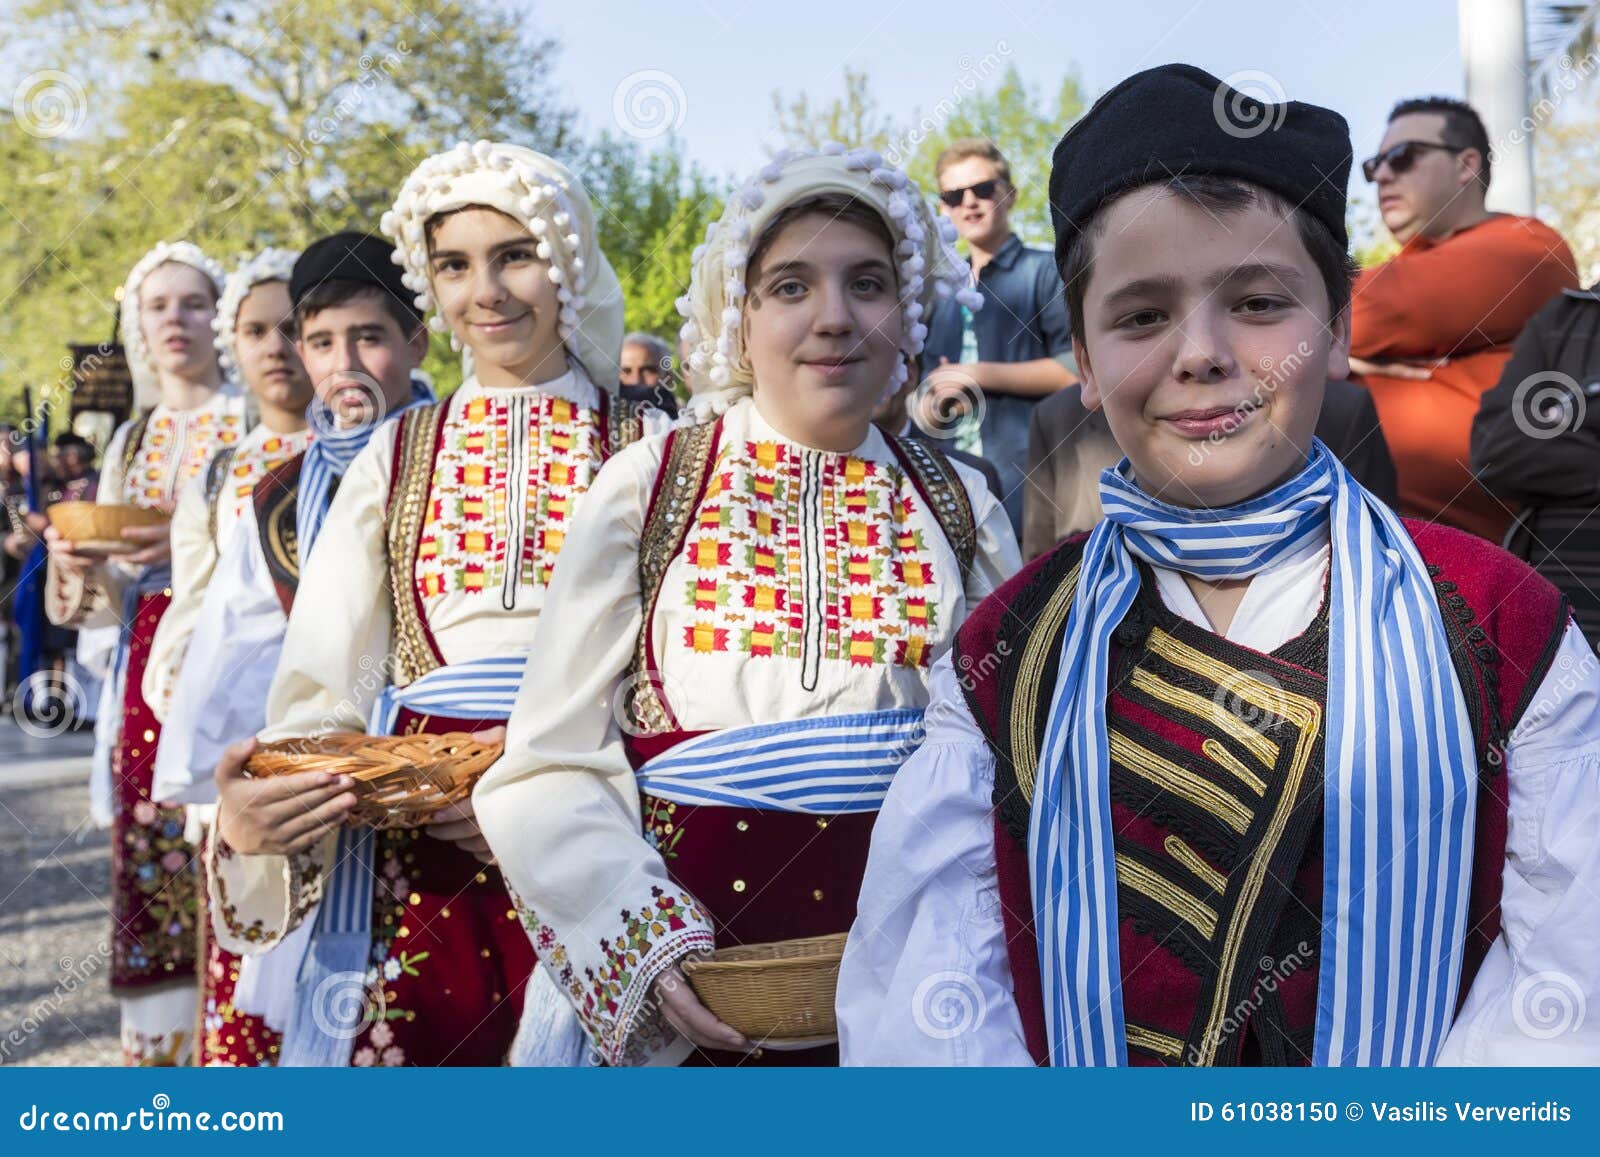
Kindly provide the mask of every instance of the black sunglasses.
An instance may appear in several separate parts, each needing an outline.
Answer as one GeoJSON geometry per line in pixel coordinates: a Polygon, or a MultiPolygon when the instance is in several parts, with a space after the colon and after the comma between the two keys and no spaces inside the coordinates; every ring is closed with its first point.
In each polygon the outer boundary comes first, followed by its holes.
{"type": "Polygon", "coordinates": [[[987,201],[994,200],[1000,183],[1000,179],[988,179],[964,188],[939,191],[939,198],[947,207],[956,208],[962,204],[966,192],[971,191],[977,199],[987,201]]]}
{"type": "Polygon", "coordinates": [[[1409,170],[1416,162],[1421,152],[1425,150],[1440,150],[1455,153],[1463,152],[1463,148],[1440,143],[1421,141],[1404,141],[1363,161],[1360,169],[1368,182],[1374,182],[1379,167],[1387,161],[1392,172],[1398,176],[1409,170]]]}

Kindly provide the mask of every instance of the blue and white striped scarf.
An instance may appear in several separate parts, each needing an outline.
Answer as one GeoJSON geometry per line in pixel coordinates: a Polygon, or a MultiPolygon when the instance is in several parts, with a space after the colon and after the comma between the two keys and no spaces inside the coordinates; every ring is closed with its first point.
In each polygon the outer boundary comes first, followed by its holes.
{"type": "Polygon", "coordinates": [[[1105,516],[1085,545],[1045,732],[1029,835],[1029,859],[1052,1065],[1126,1065],[1105,703],[1110,639],[1140,587],[1135,558],[1211,580],[1255,576],[1316,535],[1331,538],[1330,650],[1325,724],[1325,870],[1314,1058],[1317,1065],[1423,1065],[1435,1058],[1454,1014],[1470,892],[1477,772],[1473,733],[1426,567],[1398,516],[1362,488],[1319,440],[1300,474],[1261,497],[1224,509],[1181,509],[1150,498],[1132,481],[1127,460],[1101,476],[1105,516]]]}
{"type": "Polygon", "coordinates": [[[894,774],[922,742],[925,733],[922,708],[900,708],[738,727],[694,737],[649,760],[635,775],[640,790],[656,797],[690,805],[728,806],[823,815],[879,811],[894,774]]]}
{"type": "Polygon", "coordinates": [[[330,409],[321,402],[314,402],[311,426],[318,433],[305,452],[296,507],[296,526],[299,557],[303,567],[322,525],[331,502],[333,488],[375,433],[391,419],[416,406],[432,403],[435,399],[432,389],[420,376],[412,376],[410,400],[377,422],[368,422],[346,429],[339,428],[330,409]]]}

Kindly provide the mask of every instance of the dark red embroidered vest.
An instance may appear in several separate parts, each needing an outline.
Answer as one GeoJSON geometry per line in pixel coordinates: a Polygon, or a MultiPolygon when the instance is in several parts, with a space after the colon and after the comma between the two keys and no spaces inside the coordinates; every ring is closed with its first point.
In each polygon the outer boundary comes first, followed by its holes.
{"type": "MultiPolygon", "coordinates": [[[[1308,631],[1268,655],[1237,646],[1174,615],[1161,604],[1147,569],[1139,598],[1114,634],[1108,706],[1123,1002],[1130,1064],[1309,1065],[1314,1037],[1323,878],[1322,792],[1328,634],[1327,601],[1308,631]]],[[[1461,997],[1500,929],[1499,904],[1507,828],[1503,746],[1549,667],[1569,617],[1564,597],[1532,569],[1485,541],[1455,529],[1406,521],[1431,575],[1476,736],[1480,769],[1473,881],[1461,997]]],[[[1029,1049],[1041,1064],[1048,1056],[1026,844],[1034,776],[1085,535],[1032,563],[974,611],[957,635],[956,658],[967,703],[996,756],[995,849],[1014,989],[1029,1049]]]]}
{"type": "Polygon", "coordinates": [[[276,592],[286,614],[291,611],[300,573],[297,533],[297,496],[304,456],[303,451],[266,474],[257,485],[252,496],[260,546],[276,592]]]}

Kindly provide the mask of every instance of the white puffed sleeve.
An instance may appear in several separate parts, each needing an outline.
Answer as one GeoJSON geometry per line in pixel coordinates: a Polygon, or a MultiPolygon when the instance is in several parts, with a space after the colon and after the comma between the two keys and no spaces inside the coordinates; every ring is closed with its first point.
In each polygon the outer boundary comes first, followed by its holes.
{"type": "Polygon", "coordinates": [[[343,476],[302,572],[275,677],[268,698],[266,722],[259,738],[269,741],[341,731],[365,732],[375,702],[387,684],[393,625],[386,524],[396,427],[392,424],[377,431],[343,476]]]}
{"type": "Polygon", "coordinates": [[[1569,625],[1555,660],[1530,703],[1507,748],[1509,831],[1500,910],[1501,928],[1441,1049],[1439,1065],[1600,1065],[1600,664],[1575,625],[1569,625]]]}
{"type": "Polygon", "coordinates": [[[836,999],[842,1062],[847,1065],[918,1066],[1033,1066],[1013,995],[994,854],[993,757],[961,696],[948,653],[931,670],[926,740],[895,776],[875,826],[861,895],[842,963],[836,999]]]}
{"type": "Polygon", "coordinates": [[[217,554],[210,532],[210,514],[205,488],[205,471],[182,488],[175,509],[170,529],[172,599],[156,630],[143,674],[142,695],[154,714],[165,725],[171,698],[208,583],[214,570],[217,554]]]}
{"type": "Polygon", "coordinates": [[[216,795],[212,773],[226,746],[256,734],[265,725],[266,701],[282,644],[287,620],[261,553],[253,507],[246,506],[205,590],[187,651],[174,688],[160,739],[154,775],[153,798],[195,804],[214,803],[216,795]]]}
{"type": "MultiPolygon", "coordinates": [[[[47,618],[55,625],[77,628],[81,631],[110,627],[121,628],[122,593],[138,572],[112,562],[103,562],[77,574],[59,568],[53,559],[47,562],[45,609],[47,618]]],[[[123,502],[124,461],[127,441],[133,424],[131,420],[116,428],[103,455],[96,500],[100,504],[114,505],[123,502]]]]}
{"type": "MultiPolygon", "coordinates": [[[[265,723],[258,735],[264,742],[343,731],[364,732],[374,703],[387,683],[392,624],[386,541],[387,500],[394,442],[391,428],[377,432],[345,473],[308,559],[304,561],[280,656],[267,698],[265,723]]],[[[335,857],[338,836],[334,831],[301,856],[237,854],[220,839],[212,840],[209,858],[214,928],[224,949],[252,955],[267,950],[294,929],[317,901],[335,857]]]]}
{"type": "Polygon", "coordinates": [[[473,797],[477,819],[511,885],[541,964],[568,996],[602,1056],[611,1064],[641,1064],[673,1059],[687,1048],[662,1021],[650,993],[654,978],[684,955],[712,949],[712,926],[693,897],[672,882],[660,853],[643,835],[637,784],[624,749],[619,707],[642,617],[638,571],[640,537],[663,440],[648,438],[609,460],[581,501],[554,570],[530,660],[509,721],[505,753],[479,782],[473,797]]]}

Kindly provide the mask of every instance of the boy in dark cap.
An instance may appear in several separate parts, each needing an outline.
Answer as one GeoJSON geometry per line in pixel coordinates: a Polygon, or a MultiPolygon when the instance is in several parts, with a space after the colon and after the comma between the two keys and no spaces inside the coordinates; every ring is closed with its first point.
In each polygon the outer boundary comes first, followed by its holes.
{"type": "MultiPolygon", "coordinates": [[[[393,247],[375,235],[347,231],[315,241],[294,263],[288,286],[297,348],[317,395],[309,413],[314,439],[309,448],[268,472],[258,483],[225,542],[198,612],[174,698],[185,716],[173,729],[186,740],[175,749],[162,745],[157,774],[171,796],[193,804],[215,804],[217,794],[212,773],[226,745],[255,734],[264,723],[268,687],[276,667],[301,568],[345,470],[387,420],[434,396],[417,367],[429,344],[423,320],[390,257],[393,247]]],[[[272,967],[292,986],[298,958],[268,962],[266,957],[244,962],[231,998],[207,1009],[207,1059],[237,1065],[273,1063],[273,1051],[226,1047],[224,1055],[212,1056],[213,1037],[232,1042],[263,1019],[277,1032],[284,1027],[279,1005],[272,1004],[272,967]]],[[[286,796],[305,789],[299,776],[269,781],[286,796]]]]}
{"type": "Polygon", "coordinates": [[[1102,410],[1126,460],[1101,478],[1105,521],[1033,563],[976,610],[934,676],[926,745],[900,770],[881,813],[837,999],[846,1063],[1125,1065],[1595,1063],[1600,1029],[1579,1017],[1553,1034],[1533,1008],[1600,998],[1594,938],[1600,882],[1600,679],[1560,595],[1523,564],[1469,534],[1403,520],[1366,492],[1313,435],[1325,381],[1347,376],[1349,279],[1344,213],[1351,147],[1342,117],[1300,102],[1268,106],[1187,65],[1141,72],[1108,92],[1057,146],[1049,191],[1086,404],[1102,410]]]}

